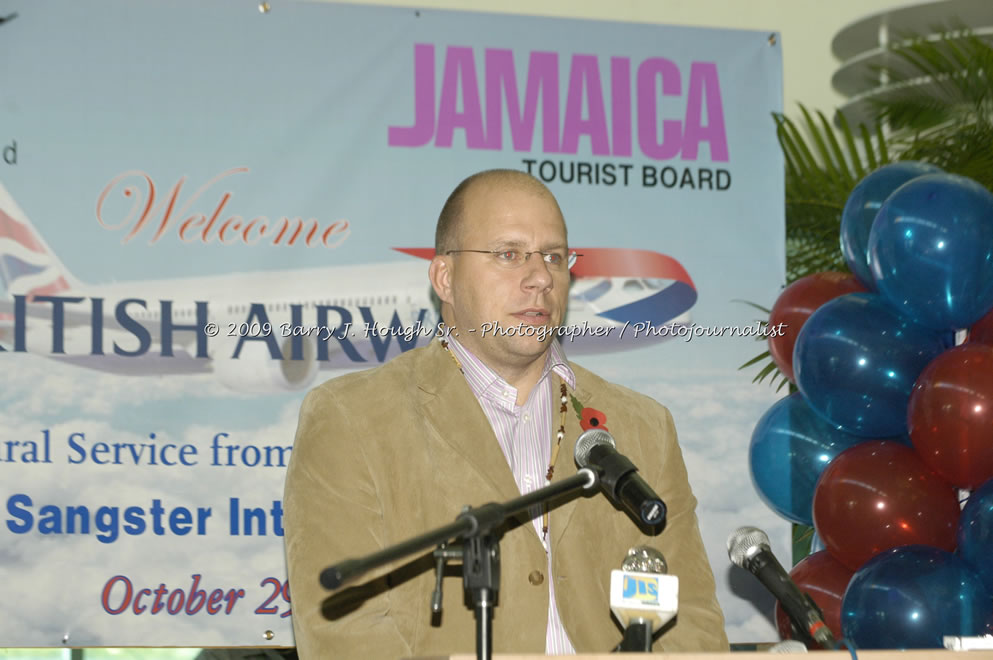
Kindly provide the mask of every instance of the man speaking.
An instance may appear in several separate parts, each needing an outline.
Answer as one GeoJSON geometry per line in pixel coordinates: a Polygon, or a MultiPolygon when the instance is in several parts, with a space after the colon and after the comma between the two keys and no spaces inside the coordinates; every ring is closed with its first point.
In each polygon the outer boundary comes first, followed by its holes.
{"type": "Polygon", "coordinates": [[[604,653],[616,647],[623,632],[610,614],[610,575],[632,546],[649,544],[661,551],[679,583],[678,616],[654,642],[657,652],[728,650],[712,572],[701,541],[692,495],[670,412],[652,399],[606,381],[567,360],[554,332],[566,315],[572,260],[564,218],[552,193],[538,179],[514,170],[491,170],[469,177],[454,190],[440,213],[429,277],[440,302],[446,334],[377,368],[333,379],[312,390],[304,400],[285,486],[285,537],[296,644],[302,658],[382,658],[474,652],[476,630],[472,610],[465,606],[460,570],[446,576],[442,616],[432,617],[430,603],[435,584],[431,554],[373,573],[362,586],[331,595],[317,581],[322,569],[344,559],[363,556],[454,521],[462,506],[507,501],[577,473],[572,447],[582,431],[574,402],[602,418],[618,445],[668,507],[667,523],[660,535],[650,539],[604,496],[576,499],[509,524],[500,540],[501,576],[493,626],[493,648],[496,653],[604,653]]]}

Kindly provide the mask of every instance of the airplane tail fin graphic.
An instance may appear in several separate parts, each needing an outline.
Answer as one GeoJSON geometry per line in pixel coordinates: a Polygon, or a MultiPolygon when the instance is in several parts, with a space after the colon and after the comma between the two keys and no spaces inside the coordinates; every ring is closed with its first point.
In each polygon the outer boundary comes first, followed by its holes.
{"type": "Polygon", "coordinates": [[[8,296],[18,294],[27,296],[29,300],[36,296],[53,295],[70,289],[77,281],[50,249],[4,186],[0,182],[0,283],[8,296]]]}

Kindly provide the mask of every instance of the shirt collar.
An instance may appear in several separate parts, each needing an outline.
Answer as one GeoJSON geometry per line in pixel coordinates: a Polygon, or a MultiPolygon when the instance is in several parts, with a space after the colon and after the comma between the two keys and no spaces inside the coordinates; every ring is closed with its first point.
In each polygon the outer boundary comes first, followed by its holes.
{"type": "MultiPolygon", "coordinates": [[[[490,395],[499,397],[501,393],[513,388],[500,376],[474,354],[462,345],[452,336],[447,336],[449,347],[462,365],[462,370],[469,386],[477,398],[490,395]]],[[[574,390],[576,385],[575,375],[566,358],[565,353],[558,339],[553,339],[538,383],[544,382],[550,372],[560,376],[570,389],[574,390]]]]}

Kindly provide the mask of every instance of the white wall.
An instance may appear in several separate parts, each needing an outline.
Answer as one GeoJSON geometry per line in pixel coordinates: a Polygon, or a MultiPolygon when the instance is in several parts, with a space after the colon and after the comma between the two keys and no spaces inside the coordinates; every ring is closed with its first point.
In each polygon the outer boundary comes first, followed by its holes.
{"type": "MultiPolygon", "coordinates": [[[[830,78],[840,64],[831,53],[830,44],[835,34],[848,23],[889,8],[908,4],[908,0],[563,0],[484,0],[477,2],[466,0],[344,0],[357,4],[371,4],[428,9],[449,9],[637,22],[775,31],[781,34],[784,57],[784,110],[791,116],[795,116],[798,101],[810,108],[823,110],[828,115],[845,99],[831,89],[830,78]]],[[[278,11],[278,0],[269,0],[273,11],[278,11]]]]}

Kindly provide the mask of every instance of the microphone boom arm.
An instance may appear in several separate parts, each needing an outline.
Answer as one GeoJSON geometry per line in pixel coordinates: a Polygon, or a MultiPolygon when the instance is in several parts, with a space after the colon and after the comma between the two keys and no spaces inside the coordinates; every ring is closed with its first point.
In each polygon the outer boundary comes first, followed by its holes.
{"type": "Polygon", "coordinates": [[[575,475],[504,503],[488,503],[474,509],[470,508],[458,515],[456,521],[363,557],[344,560],[323,570],[320,575],[320,582],[326,589],[334,590],[356,579],[369,571],[394,561],[453,539],[474,537],[487,534],[505,522],[507,518],[522,512],[535,505],[545,503],[560,496],[594,488],[598,483],[598,475],[592,470],[583,467],[575,475]]]}

